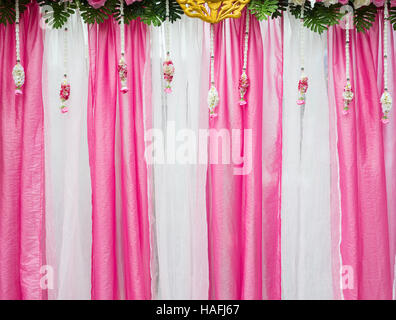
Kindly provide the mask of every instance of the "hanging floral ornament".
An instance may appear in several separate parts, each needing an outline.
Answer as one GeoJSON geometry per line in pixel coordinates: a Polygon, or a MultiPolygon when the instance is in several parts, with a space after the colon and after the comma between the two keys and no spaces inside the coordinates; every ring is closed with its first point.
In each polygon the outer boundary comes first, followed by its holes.
{"type": "Polygon", "coordinates": [[[238,87],[240,95],[240,99],[239,104],[242,106],[246,105],[247,103],[244,97],[247,92],[250,82],[248,77],[246,73],[247,65],[248,44],[249,34],[249,12],[247,9],[246,14],[246,24],[245,31],[244,46],[243,67],[241,76],[239,80],[239,85],[238,87]]]}
{"type": "MultiPolygon", "coordinates": [[[[69,99],[70,95],[70,87],[71,89],[68,79],[67,71],[68,69],[68,37],[67,32],[68,34],[68,29],[69,28],[65,27],[63,35],[64,37],[64,78],[61,84],[60,95],[61,105],[60,109],[61,113],[65,114],[68,113],[69,109],[65,104],[68,99],[69,99]]],[[[65,3],[65,8],[66,6],[66,1],[65,3]]]]}
{"type": "Polygon", "coordinates": [[[345,53],[346,63],[346,83],[344,87],[343,98],[344,102],[343,115],[347,115],[349,112],[349,107],[353,99],[354,95],[350,79],[350,55],[349,48],[350,38],[349,34],[350,24],[350,16],[349,12],[346,17],[345,31],[346,31],[345,53]]]}
{"type": "Polygon", "coordinates": [[[380,100],[382,108],[383,115],[381,121],[385,124],[389,123],[389,113],[392,107],[392,98],[388,90],[388,62],[387,58],[388,46],[388,27],[389,27],[387,22],[389,18],[389,14],[387,1],[385,1],[384,6],[384,25],[383,46],[384,54],[383,59],[384,67],[383,65],[384,73],[384,91],[382,95],[380,100]]]}
{"type": "Polygon", "coordinates": [[[304,59],[304,43],[305,39],[304,34],[304,3],[301,4],[300,23],[300,68],[301,74],[300,79],[298,83],[298,94],[297,105],[301,106],[305,106],[306,100],[306,94],[308,87],[308,78],[305,74],[304,59]]]}
{"type": "Polygon", "coordinates": [[[16,17],[15,28],[16,50],[16,64],[12,70],[12,74],[16,89],[15,90],[15,94],[18,95],[22,94],[22,86],[24,85],[25,79],[25,74],[24,69],[20,62],[21,61],[20,54],[20,48],[19,27],[20,17],[19,4],[19,0],[15,0],[15,9],[16,17]]]}
{"type": "Polygon", "coordinates": [[[210,66],[211,86],[208,95],[208,102],[209,114],[210,118],[214,118],[218,115],[215,113],[215,109],[219,102],[219,97],[218,92],[215,86],[214,75],[214,26],[212,23],[210,26],[210,66]]]}
{"type": "Polygon", "coordinates": [[[175,68],[170,56],[170,28],[169,7],[169,0],[166,0],[166,11],[165,32],[165,38],[166,54],[166,58],[164,62],[163,63],[163,73],[164,79],[166,83],[165,90],[166,93],[171,93],[172,91],[171,84],[173,80],[175,69],[175,68]]]}
{"type": "Polygon", "coordinates": [[[121,52],[121,57],[119,61],[118,67],[118,71],[121,83],[121,87],[120,91],[124,94],[128,92],[127,81],[128,70],[127,69],[127,65],[125,61],[125,30],[124,9],[124,0],[120,0],[120,8],[119,6],[121,19],[120,22],[120,30],[121,52]]]}

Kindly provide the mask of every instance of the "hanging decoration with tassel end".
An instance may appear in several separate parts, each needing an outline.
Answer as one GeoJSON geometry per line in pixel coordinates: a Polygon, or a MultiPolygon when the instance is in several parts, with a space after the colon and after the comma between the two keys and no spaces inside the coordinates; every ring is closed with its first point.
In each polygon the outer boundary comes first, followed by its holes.
{"type": "Polygon", "coordinates": [[[350,14],[349,12],[346,16],[346,20],[345,29],[346,33],[345,48],[346,70],[346,83],[344,87],[343,98],[344,102],[343,115],[347,115],[349,112],[349,107],[354,97],[354,94],[352,90],[352,87],[350,79],[350,54],[349,50],[350,38],[349,29],[350,31],[350,14]]]}
{"type": "Polygon", "coordinates": [[[214,26],[212,23],[210,26],[210,72],[211,86],[208,95],[208,102],[209,114],[210,118],[214,118],[217,117],[217,113],[215,112],[215,108],[216,108],[219,102],[219,97],[218,92],[215,86],[214,75],[214,26]]]}
{"type": "MultiPolygon", "coordinates": [[[[67,32],[68,34],[68,29],[66,26],[64,29],[64,78],[61,84],[60,94],[61,104],[62,102],[60,109],[62,114],[66,114],[69,110],[65,103],[69,98],[70,96],[70,90],[71,88],[68,79],[68,73],[67,75],[68,69],[68,37],[67,32]]],[[[65,8],[66,6],[66,1],[65,3],[65,8]]]]}
{"type": "Polygon", "coordinates": [[[305,74],[304,57],[304,43],[305,39],[304,36],[304,2],[301,6],[300,23],[300,64],[301,76],[298,85],[298,94],[297,105],[304,107],[305,106],[306,94],[308,87],[308,78],[305,74]]]}
{"type": "Polygon", "coordinates": [[[16,89],[15,90],[15,94],[18,95],[22,94],[22,86],[24,85],[25,79],[25,72],[23,67],[20,62],[21,61],[20,54],[20,46],[19,29],[20,17],[19,4],[19,0],[15,0],[15,9],[16,17],[15,28],[16,50],[16,64],[13,69],[12,71],[12,75],[14,80],[16,89]]]}
{"type": "Polygon", "coordinates": [[[121,87],[120,91],[124,94],[128,92],[127,81],[127,73],[128,75],[127,65],[125,61],[125,30],[124,9],[124,0],[120,0],[119,2],[120,4],[120,8],[119,6],[120,12],[120,30],[121,52],[121,57],[119,61],[118,67],[118,71],[121,83],[121,87]]]}
{"type": "Polygon", "coordinates": [[[170,56],[170,21],[169,14],[170,16],[169,9],[169,0],[166,0],[166,11],[165,32],[166,59],[163,63],[163,73],[164,79],[166,83],[165,90],[166,93],[171,93],[172,91],[171,84],[173,80],[175,69],[175,68],[170,56]]]}
{"type": "Polygon", "coordinates": [[[380,100],[382,108],[383,115],[381,121],[385,124],[389,123],[389,113],[392,107],[392,98],[388,90],[388,59],[387,61],[388,53],[388,27],[389,27],[387,22],[389,18],[389,14],[387,1],[385,1],[384,6],[384,23],[383,46],[383,53],[384,51],[383,59],[384,67],[383,65],[384,79],[384,91],[382,95],[380,100]]]}
{"type": "Polygon", "coordinates": [[[246,94],[250,84],[250,82],[246,72],[247,66],[248,49],[249,29],[249,21],[250,15],[248,10],[246,10],[246,23],[245,32],[244,45],[243,66],[242,72],[241,76],[239,80],[239,87],[240,99],[239,104],[244,107],[247,103],[247,102],[245,98],[245,94],[246,94]]]}

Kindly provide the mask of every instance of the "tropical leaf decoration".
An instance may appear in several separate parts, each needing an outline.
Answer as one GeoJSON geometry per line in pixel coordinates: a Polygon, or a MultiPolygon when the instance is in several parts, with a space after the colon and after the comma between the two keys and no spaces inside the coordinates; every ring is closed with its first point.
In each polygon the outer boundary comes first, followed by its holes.
{"type": "MultiPolygon", "coordinates": [[[[108,18],[113,17],[118,20],[120,19],[120,13],[118,7],[118,0],[107,0],[104,6],[98,9],[93,8],[87,0],[78,0],[68,1],[65,7],[64,1],[43,0],[36,0],[38,4],[42,7],[45,21],[53,28],[61,28],[65,23],[69,17],[79,10],[84,22],[90,24],[103,22],[108,18]]],[[[338,24],[343,15],[340,11],[341,4],[329,4],[329,1],[317,2],[312,8],[310,1],[305,1],[304,25],[311,30],[318,33],[322,33],[333,25],[338,24]]],[[[143,0],[134,2],[130,5],[125,5],[124,14],[126,24],[133,20],[139,19],[144,23],[150,25],[158,26],[165,21],[165,14],[166,0],[143,0]]],[[[271,17],[273,19],[281,17],[287,9],[297,18],[299,18],[301,7],[287,0],[251,0],[248,6],[248,10],[259,20],[266,20],[271,17]]],[[[354,9],[354,24],[358,32],[364,32],[372,27],[378,10],[382,10],[382,8],[378,8],[373,4],[354,9]]],[[[5,25],[14,23],[15,19],[14,0],[0,0],[0,23],[5,25]]],[[[170,21],[173,22],[181,18],[184,13],[182,9],[176,0],[169,0],[170,16],[170,21]]],[[[396,7],[390,7],[389,12],[389,19],[395,31],[396,29],[396,7]]],[[[22,13],[29,4],[30,0],[20,0],[20,12],[22,13]]],[[[353,7],[353,0],[348,3],[353,7]]]]}

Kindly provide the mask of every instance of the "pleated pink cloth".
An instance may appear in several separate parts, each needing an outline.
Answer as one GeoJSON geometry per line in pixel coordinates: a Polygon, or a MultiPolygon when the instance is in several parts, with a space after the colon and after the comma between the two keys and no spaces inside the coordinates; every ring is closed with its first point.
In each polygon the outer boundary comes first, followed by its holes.
{"type": "MultiPolygon", "coordinates": [[[[235,170],[239,166],[232,164],[210,164],[208,170],[207,194],[209,247],[210,299],[280,299],[280,197],[281,143],[282,77],[282,43],[281,20],[270,20],[264,28],[263,35],[267,44],[264,49],[259,22],[255,19],[250,19],[250,29],[247,73],[250,80],[250,86],[246,97],[248,102],[246,106],[239,106],[238,82],[242,71],[243,59],[243,51],[246,17],[245,12],[240,19],[232,19],[216,24],[214,34],[215,56],[215,80],[220,100],[217,110],[218,116],[210,121],[210,128],[218,130],[227,129],[231,138],[234,129],[242,139],[240,146],[234,143],[232,152],[245,157],[243,165],[249,167],[247,148],[251,147],[251,171],[244,175],[236,175],[235,170]],[[251,130],[251,140],[248,139],[249,133],[246,129],[251,130]]],[[[211,157],[215,152],[215,137],[210,136],[209,152],[211,157]]]]}
{"type": "Polygon", "coordinates": [[[32,3],[21,16],[20,27],[20,37],[21,63],[25,70],[26,80],[22,89],[23,95],[15,96],[15,86],[12,76],[12,70],[16,62],[15,41],[15,25],[0,25],[0,62],[1,66],[0,87],[0,130],[1,134],[0,143],[0,299],[43,299],[46,295],[46,291],[40,288],[40,268],[46,262],[43,256],[44,232],[44,153],[42,89],[41,82],[43,47],[42,30],[39,25],[40,19],[38,6],[32,3]]]}
{"type": "Polygon", "coordinates": [[[328,36],[330,129],[332,164],[332,190],[331,194],[332,210],[332,220],[334,259],[335,263],[333,267],[334,274],[335,294],[336,298],[353,299],[390,299],[392,295],[392,286],[390,270],[388,225],[383,133],[383,125],[381,119],[380,93],[377,87],[379,43],[379,25],[378,20],[367,33],[361,33],[351,30],[351,78],[354,97],[348,116],[343,115],[343,87],[345,83],[345,31],[339,27],[331,28],[328,36]],[[343,290],[339,289],[343,283],[343,290]]]}
{"type": "Polygon", "coordinates": [[[147,299],[151,298],[150,281],[150,258],[147,189],[147,171],[144,159],[144,119],[143,106],[145,102],[143,94],[144,75],[149,76],[149,68],[147,26],[139,21],[133,21],[125,27],[125,40],[126,62],[128,66],[128,83],[129,91],[125,96],[120,93],[121,84],[118,75],[117,69],[120,53],[119,25],[111,19],[99,25],[90,26],[89,31],[90,68],[89,83],[88,122],[88,134],[92,187],[93,214],[92,273],[92,299],[147,299]]]}

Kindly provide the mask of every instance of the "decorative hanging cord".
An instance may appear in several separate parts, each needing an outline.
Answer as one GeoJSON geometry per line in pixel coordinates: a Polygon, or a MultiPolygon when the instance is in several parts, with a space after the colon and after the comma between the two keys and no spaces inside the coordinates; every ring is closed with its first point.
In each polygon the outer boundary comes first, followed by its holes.
{"type": "Polygon", "coordinates": [[[389,27],[387,21],[389,18],[389,14],[387,1],[385,1],[384,6],[384,24],[383,47],[383,53],[384,51],[383,59],[384,67],[383,65],[384,79],[384,91],[381,97],[380,102],[381,102],[383,115],[381,121],[385,124],[389,123],[389,113],[392,107],[392,98],[388,90],[388,59],[387,61],[388,55],[388,37],[389,27]]]}
{"type": "Polygon", "coordinates": [[[301,6],[300,21],[300,28],[299,32],[300,36],[300,66],[301,76],[298,85],[298,94],[297,105],[304,107],[305,105],[306,94],[308,87],[308,78],[305,74],[305,63],[304,59],[305,49],[304,22],[304,2],[301,6]]]}
{"type": "Polygon", "coordinates": [[[214,118],[218,115],[215,113],[215,109],[219,102],[219,99],[218,92],[215,86],[214,67],[214,24],[211,24],[210,27],[210,72],[211,86],[208,95],[208,102],[209,112],[210,118],[214,118]]]}
{"type": "Polygon", "coordinates": [[[19,27],[20,17],[19,4],[19,0],[15,0],[15,9],[16,17],[15,28],[16,50],[16,64],[13,69],[12,74],[15,84],[16,88],[15,90],[15,94],[18,95],[22,94],[22,86],[24,85],[25,79],[25,74],[24,69],[20,62],[21,61],[20,54],[20,48],[19,27]]]}
{"type": "Polygon", "coordinates": [[[244,45],[243,66],[242,72],[241,76],[239,80],[239,87],[240,99],[239,104],[242,106],[246,105],[247,103],[244,97],[248,89],[250,82],[248,77],[246,73],[247,66],[248,50],[249,28],[249,21],[250,15],[249,10],[246,10],[246,23],[245,32],[244,45]]]}
{"type": "Polygon", "coordinates": [[[175,70],[174,65],[171,59],[170,54],[170,29],[169,4],[169,0],[166,0],[166,11],[165,32],[165,41],[166,57],[164,62],[163,63],[163,73],[164,79],[166,83],[165,90],[166,93],[171,93],[172,91],[171,85],[173,78],[175,70]]]}
{"type": "Polygon", "coordinates": [[[349,108],[350,104],[353,99],[354,96],[350,79],[350,54],[349,49],[350,39],[350,35],[349,31],[350,27],[350,19],[349,12],[348,14],[347,12],[345,29],[346,33],[345,49],[346,69],[346,83],[344,87],[344,91],[343,95],[344,103],[343,115],[347,115],[349,112],[349,108]]]}
{"type": "Polygon", "coordinates": [[[125,31],[124,10],[124,0],[119,0],[120,6],[119,5],[121,19],[120,22],[120,30],[121,52],[121,57],[119,61],[118,68],[119,75],[121,83],[121,89],[120,91],[124,94],[128,92],[127,81],[127,73],[128,75],[127,65],[125,61],[125,31]]]}
{"type": "MultiPolygon", "coordinates": [[[[69,98],[70,94],[70,90],[71,88],[68,79],[68,30],[67,26],[65,26],[63,34],[64,38],[64,78],[61,84],[60,94],[61,104],[61,108],[60,106],[61,113],[65,114],[69,111],[67,105],[66,107],[65,103],[69,98]]],[[[65,2],[65,8],[67,7],[66,3],[68,2],[65,2]]]]}

